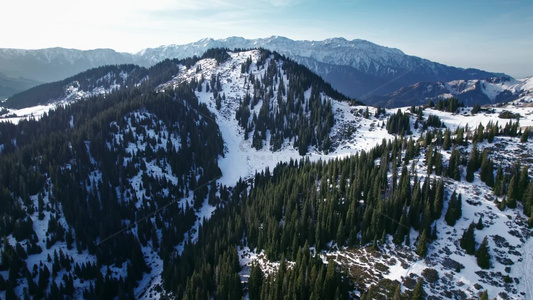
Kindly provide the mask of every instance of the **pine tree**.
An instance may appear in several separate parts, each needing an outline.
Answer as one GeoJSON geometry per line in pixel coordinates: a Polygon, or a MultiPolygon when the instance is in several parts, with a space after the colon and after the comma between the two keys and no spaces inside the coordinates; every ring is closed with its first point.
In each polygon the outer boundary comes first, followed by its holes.
{"type": "Polygon", "coordinates": [[[394,293],[393,298],[393,300],[401,300],[401,285],[397,285],[397,286],[394,293]]]}
{"type": "Polygon", "coordinates": [[[476,224],[476,229],[481,230],[484,228],[483,221],[483,216],[480,216],[480,217],[477,223],[476,224]]]}
{"type": "Polygon", "coordinates": [[[508,207],[513,209],[516,208],[517,204],[516,197],[516,192],[517,181],[515,176],[514,175],[511,179],[511,180],[508,187],[507,198],[507,203],[506,203],[508,207]]]}
{"type": "Polygon", "coordinates": [[[460,171],[459,167],[460,161],[460,155],[459,151],[455,149],[455,145],[452,149],[452,152],[450,157],[448,171],[448,175],[449,177],[458,181],[460,180],[460,171]]]}
{"type": "Polygon", "coordinates": [[[472,221],[467,230],[464,231],[462,236],[460,240],[460,246],[464,249],[465,249],[467,254],[472,255],[474,255],[476,251],[475,250],[475,235],[474,231],[475,225],[472,221]]]}
{"type": "Polygon", "coordinates": [[[250,299],[260,299],[260,296],[263,283],[263,275],[259,265],[258,264],[254,262],[252,265],[248,282],[248,287],[249,295],[250,299]]]}
{"type": "Polygon", "coordinates": [[[522,143],[526,143],[528,140],[530,132],[529,128],[530,127],[526,128],[523,132],[521,136],[520,142],[522,143]]]}
{"type": "Polygon", "coordinates": [[[451,134],[449,130],[447,128],[445,131],[444,137],[443,144],[442,146],[445,151],[449,150],[451,146],[451,134]]]}
{"type": "Polygon", "coordinates": [[[416,252],[419,256],[424,257],[426,256],[428,249],[427,241],[427,237],[426,230],[424,230],[421,234],[418,242],[416,252]]]}
{"type": "Polygon", "coordinates": [[[450,200],[448,205],[448,209],[445,215],[445,219],[446,223],[450,226],[454,226],[457,220],[461,217],[462,213],[462,205],[461,194],[457,195],[455,191],[451,194],[450,200]]]}
{"type": "Polygon", "coordinates": [[[425,297],[425,292],[423,288],[423,285],[422,278],[419,278],[413,290],[413,295],[411,299],[414,300],[423,300],[425,297]]]}
{"type": "Polygon", "coordinates": [[[482,161],[481,165],[480,176],[481,180],[487,184],[487,186],[492,187],[494,186],[494,171],[493,164],[492,160],[488,157],[488,152],[486,148],[483,152],[482,157],[482,161]]]}
{"type": "Polygon", "coordinates": [[[481,107],[480,106],[478,102],[476,101],[475,105],[473,107],[471,112],[473,116],[474,115],[478,113],[481,107]]]}
{"type": "Polygon", "coordinates": [[[488,292],[486,289],[480,296],[479,300],[489,300],[488,296],[488,292]]]}
{"type": "Polygon", "coordinates": [[[490,256],[487,238],[485,236],[480,246],[476,252],[476,256],[478,265],[483,269],[489,269],[490,267],[490,256]]]}

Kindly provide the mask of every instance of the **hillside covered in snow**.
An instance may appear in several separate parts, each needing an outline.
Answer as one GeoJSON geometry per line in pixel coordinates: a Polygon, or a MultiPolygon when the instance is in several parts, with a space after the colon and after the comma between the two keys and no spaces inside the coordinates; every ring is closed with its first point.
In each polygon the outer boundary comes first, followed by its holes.
{"type": "Polygon", "coordinates": [[[479,80],[456,80],[448,82],[431,82],[419,83],[401,88],[393,93],[382,96],[373,96],[367,100],[383,107],[398,107],[414,105],[426,105],[431,101],[435,102],[440,99],[444,99],[452,97],[458,98],[460,101],[469,106],[491,104],[514,101],[529,103],[533,102],[533,78],[528,78],[520,80],[512,79],[508,77],[495,77],[479,80]]]}
{"type": "MultiPolygon", "coordinates": [[[[11,109],[0,125],[1,222],[0,298],[125,298],[148,299],[175,298],[258,299],[287,297],[298,299],[442,299],[469,299],[484,296],[500,299],[532,299],[533,293],[531,226],[533,222],[532,143],[533,107],[523,102],[473,108],[461,105],[459,99],[442,99],[432,107],[423,106],[389,109],[366,106],[341,94],[307,68],[268,50],[228,51],[216,48],[197,58],[168,61],[155,69],[106,70],[77,75],[80,82],[75,99],[49,98],[21,110],[11,109]],[[92,92],[104,82],[110,86],[103,92],[92,92]]],[[[73,77],[53,89],[63,93],[63,87],[75,81],[73,77]]]]}

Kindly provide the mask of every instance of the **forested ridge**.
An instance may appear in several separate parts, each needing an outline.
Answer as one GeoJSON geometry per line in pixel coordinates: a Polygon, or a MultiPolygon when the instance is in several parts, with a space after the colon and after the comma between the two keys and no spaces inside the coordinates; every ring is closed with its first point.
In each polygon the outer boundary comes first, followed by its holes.
{"type": "MultiPolygon", "coordinates": [[[[177,61],[165,61],[148,70],[133,66],[101,67],[84,84],[108,74],[120,77],[122,68],[144,75],[141,84],[128,83],[112,93],[57,107],[39,119],[21,120],[18,124],[0,123],[0,288],[0,295],[10,300],[19,297],[39,299],[77,298],[98,299],[129,299],[152,296],[153,290],[139,290],[140,285],[161,274],[161,285],[156,284],[157,296],[181,299],[337,299],[364,298],[423,299],[431,287],[434,292],[439,273],[427,267],[419,278],[400,281],[380,280],[367,284],[369,270],[355,271],[338,259],[347,252],[361,250],[376,257],[390,254],[390,247],[410,253],[411,259],[434,259],[440,234],[459,231],[456,254],[473,257],[477,266],[496,281],[513,282],[512,273],[494,270],[495,264],[513,266],[492,248],[499,239],[482,230],[494,224],[494,215],[481,213],[463,231],[458,228],[469,214],[465,207],[480,205],[459,188],[464,181],[490,190],[483,201],[493,201],[501,212],[518,211],[533,225],[533,185],[528,164],[502,157],[497,150],[504,142],[527,146],[530,134],[512,114],[509,121],[449,129],[436,114],[439,110],[455,112],[462,107],[455,98],[442,101],[428,114],[424,106],[389,113],[379,108],[372,117],[368,109],[359,117],[372,120],[395,137],[341,159],[311,160],[307,157],[276,164],[227,187],[216,181],[223,175],[218,162],[224,155],[224,141],[213,109],[219,110],[225,92],[219,77],[193,79],[170,86],[160,86],[187,69],[202,75],[198,62],[204,58],[213,58],[218,66],[232,58],[226,49],[212,49],[203,56],[177,61]],[[257,259],[248,267],[243,261],[244,248],[261,255],[275,267],[266,267],[257,259]],[[204,91],[212,94],[216,109],[199,101],[198,95],[204,91]]],[[[333,149],[329,139],[336,121],[333,101],[348,100],[307,69],[275,53],[261,50],[259,59],[253,65],[251,58],[240,66],[247,93],[241,99],[234,119],[256,150],[276,151],[287,141],[302,157],[312,148],[326,154],[333,149]]],[[[454,261],[453,270],[458,275],[465,266],[454,261]]],[[[441,291],[440,298],[457,296],[449,291],[441,291]]]]}

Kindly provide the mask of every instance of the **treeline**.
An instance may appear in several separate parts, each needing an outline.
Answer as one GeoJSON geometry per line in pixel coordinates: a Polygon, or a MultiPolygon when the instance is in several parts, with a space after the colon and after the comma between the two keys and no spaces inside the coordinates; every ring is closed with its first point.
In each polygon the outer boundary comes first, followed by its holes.
{"type": "Polygon", "coordinates": [[[309,145],[315,147],[319,150],[327,152],[331,145],[329,134],[334,123],[334,119],[331,102],[321,95],[324,94],[338,100],[348,99],[334,90],[318,76],[307,69],[277,54],[262,50],[260,59],[257,63],[257,68],[266,68],[265,75],[258,79],[250,70],[252,62],[249,58],[241,67],[241,72],[249,73],[246,85],[250,92],[241,101],[236,116],[240,126],[245,130],[245,139],[251,138],[253,148],[262,149],[266,142],[270,144],[270,150],[274,151],[279,150],[286,140],[292,143],[302,156],[308,152],[309,145]],[[259,112],[253,109],[260,104],[259,112]],[[305,94],[310,91],[309,95],[305,94]]]}

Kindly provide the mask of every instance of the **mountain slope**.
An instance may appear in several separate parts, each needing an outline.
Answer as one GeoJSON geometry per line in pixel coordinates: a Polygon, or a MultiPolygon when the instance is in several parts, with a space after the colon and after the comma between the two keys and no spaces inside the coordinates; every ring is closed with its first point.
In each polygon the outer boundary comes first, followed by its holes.
{"type": "Polygon", "coordinates": [[[42,83],[36,81],[24,78],[16,77],[9,77],[1,73],[0,74],[0,100],[1,100],[21,91],[29,89],[42,83]]]}
{"type": "Polygon", "coordinates": [[[390,94],[383,96],[375,96],[371,97],[366,101],[385,107],[398,107],[414,105],[425,105],[431,100],[435,100],[453,97],[457,98],[466,105],[472,106],[477,103],[481,105],[512,101],[517,100],[527,102],[531,102],[533,98],[533,91],[532,78],[528,78],[521,80],[516,80],[505,77],[494,77],[481,80],[456,80],[448,82],[423,82],[404,87],[390,94]]]}
{"type": "Polygon", "coordinates": [[[322,77],[336,89],[351,97],[363,98],[367,96],[387,94],[401,87],[419,82],[481,79],[496,76],[497,74],[474,69],[464,69],[451,67],[413,56],[406,55],[400,50],[381,46],[362,40],[348,41],[342,38],[335,38],[322,41],[295,41],[284,37],[274,36],[269,38],[251,39],[232,37],[218,40],[206,39],[183,45],[171,45],[145,49],[133,54],[119,53],[109,49],[101,49],[85,51],[57,48],[33,50],[0,49],[0,71],[11,76],[22,76],[30,79],[49,82],[62,79],[88,69],[104,65],[132,63],[145,67],[149,67],[165,59],[181,59],[194,56],[200,56],[207,50],[211,48],[247,49],[262,48],[277,52],[286,56],[305,66],[322,77]]]}
{"type": "Polygon", "coordinates": [[[348,41],[342,38],[335,38],[322,41],[296,41],[282,37],[274,36],[269,38],[259,39],[247,39],[236,37],[232,37],[220,40],[204,39],[194,43],[183,45],[172,45],[143,50],[135,54],[142,62],[149,64],[164,58],[183,57],[202,54],[205,50],[213,47],[250,49],[259,47],[271,50],[287,56],[304,65],[328,81],[337,89],[348,96],[360,98],[371,95],[388,93],[406,85],[422,81],[447,81],[459,79],[481,79],[494,76],[496,74],[474,69],[463,69],[451,67],[413,56],[406,55],[400,50],[377,45],[364,40],[357,40],[348,41]],[[350,85],[343,83],[346,77],[355,79],[350,85]]]}
{"type": "MultiPolygon", "coordinates": [[[[396,290],[405,298],[413,298],[415,288],[437,298],[475,298],[486,289],[492,299],[521,299],[530,297],[531,243],[529,225],[533,224],[532,141],[526,130],[533,125],[532,108],[521,104],[489,108],[472,115],[471,108],[460,108],[456,114],[427,108],[388,110],[369,108],[346,99],[308,69],[267,50],[227,51],[215,48],[201,57],[160,64],[158,70],[174,70],[156,79],[149,74],[140,84],[59,106],[39,118],[20,119],[17,125],[0,121],[0,217],[0,233],[7,238],[0,242],[0,297],[59,297],[113,299],[117,297],[146,299],[175,298],[281,298],[284,294],[302,298],[339,299],[392,297],[396,290]],[[487,236],[489,269],[470,254],[472,244],[477,251],[487,236]],[[478,225],[470,238],[461,238],[472,222],[478,225]]],[[[103,76],[93,76],[89,85],[94,84],[103,76]]]]}

